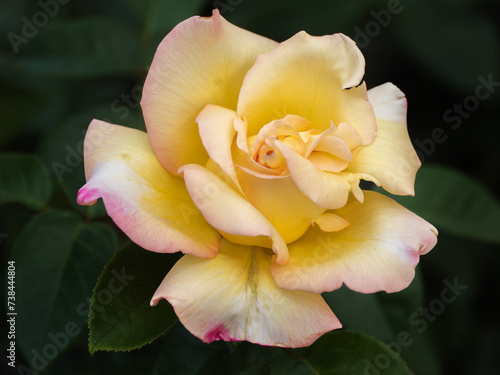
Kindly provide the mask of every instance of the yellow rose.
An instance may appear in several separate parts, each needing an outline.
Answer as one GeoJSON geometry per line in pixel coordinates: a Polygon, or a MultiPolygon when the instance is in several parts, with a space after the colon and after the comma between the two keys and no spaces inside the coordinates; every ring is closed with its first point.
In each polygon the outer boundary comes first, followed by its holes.
{"type": "Polygon", "coordinates": [[[370,180],[393,194],[413,194],[415,174],[420,165],[406,129],[406,99],[400,90],[389,82],[368,91],[363,80],[364,58],[352,40],[341,34],[315,38],[302,31],[281,44],[233,26],[215,11],[211,18],[192,17],[175,27],[160,44],[145,83],[141,103],[148,133],[93,120],[87,133],[84,152],[87,183],[78,193],[79,204],[92,204],[102,196],[109,215],[133,241],[148,250],[167,253],[181,251],[186,255],[172,268],[152,298],[152,306],[164,297],[171,303],[184,326],[205,342],[216,340],[245,340],[265,345],[297,347],[310,345],[319,335],[342,326],[319,293],[338,289],[343,283],[358,292],[399,291],[410,284],[420,255],[430,251],[437,242],[436,228],[390,199],[377,193],[359,189],[360,180],[370,180]]]}

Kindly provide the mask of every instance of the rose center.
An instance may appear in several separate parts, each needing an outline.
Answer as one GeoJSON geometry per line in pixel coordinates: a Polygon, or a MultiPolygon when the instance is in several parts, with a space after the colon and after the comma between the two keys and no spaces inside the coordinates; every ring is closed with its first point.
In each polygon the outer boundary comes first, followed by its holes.
{"type": "Polygon", "coordinates": [[[362,144],[361,135],[347,123],[342,123],[337,127],[332,123],[331,127],[324,131],[313,129],[311,122],[299,116],[289,115],[282,119],[273,121],[263,127],[258,134],[248,139],[251,156],[254,161],[267,168],[283,173],[287,173],[287,163],[277,146],[278,142],[284,145],[311,162],[319,169],[329,172],[339,172],[345,169],[362,144]]]}

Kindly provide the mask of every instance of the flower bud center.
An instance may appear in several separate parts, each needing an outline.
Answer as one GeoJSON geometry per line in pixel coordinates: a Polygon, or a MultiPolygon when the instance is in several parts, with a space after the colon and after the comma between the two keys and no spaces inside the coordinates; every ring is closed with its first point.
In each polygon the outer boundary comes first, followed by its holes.
{"type": "Polygon", "coordinates": [[[288,115],[282,119],[275,120],[262,127],[258,134],[248,139],[251,156],[256,162],[265,167],[283,173],[287,173],[287,163],[277,146],[277,141],[285,145],[298,154],[312,162],[319,169],[330,172],[339,172],[345,169],[362,144],[361,134],[347,123],[342,123],[337,127],[332,123],[331,127],[325,131],[312,129],[312,123],[306,119],[295,115],[288,115]]]}

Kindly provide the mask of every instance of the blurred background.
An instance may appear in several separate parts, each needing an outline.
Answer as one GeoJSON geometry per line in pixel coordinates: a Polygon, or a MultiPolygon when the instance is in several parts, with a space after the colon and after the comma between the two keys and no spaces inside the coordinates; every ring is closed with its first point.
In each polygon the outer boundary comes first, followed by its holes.
{"type": "MultiPolygon", "coordinates": [[[[342,32],[355,40],[366,58],[366,81],[369,88],[391,81],[407,95],[409,134],[424,166],[417,176],[416,197],[398,200],[440,229],[438,246],[421,259],[416,278],[408,290],[394,295],[359,295],[344,289],[324,296],[346,328],[372,335],[389,344],[398,342],[399,333],[408,332],[412,344],[402,345],[402,356],[417,375],[497,374],[500,343],[499,303],[500,225],[500,4],[499,0],[362,0],[356,1],[172,0],[2,0],[0,7],[0,235],[2,280],[7,280],[7,260],[16,259],[16,308],[19,313],[16,328],[16,374],[99,374],[111,371],[149,374],[172,373],[208,373],[195,366],[215,353],[224,364],[221,373],[280,373],[266,363],[241,372],[230,358],[233,348],[222,343],[203,345],[177,324],[154,343],[128,353],[97,352],[91,357],[87,347],[88,333],[85,310],[97,278],[112,254],[128,241],[107,216],[101,203],[90,207],[78,207],[75,194],[84,183],[82,143],[87,126],[93,118],[146,130],[139,105],[143,83],[158,43],[179,22],[193,15],[209,16],[215,6],[231,23],[281,42],[303,29],[314,36],[342,32]],[[54,351],[38,357],[47,343],[48,332],[70,331],[54,351]]],[[[2,320],[1,348],[8,348],[7,332],[10,326],[2,320]]],[[[245,344],[251,359],[267,357],[253,352],[254,346],[245,344]]],[[[7,287],[2,289],[2,309],[7,310],[7,287]]],[[[264,348],[262,353],[274,355],[270,348],[264,348]]],[[[384,373],[377,368],[364,373],[384,373]]],[[[1,365],[8,369],[3,352],[1,365]]]]}

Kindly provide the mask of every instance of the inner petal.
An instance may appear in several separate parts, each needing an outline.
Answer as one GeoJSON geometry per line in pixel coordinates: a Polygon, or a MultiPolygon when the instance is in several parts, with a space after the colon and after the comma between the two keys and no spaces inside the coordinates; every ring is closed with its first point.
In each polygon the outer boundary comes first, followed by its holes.
{"type": "Polygon", "coordinates": [[[272,140],[266,140],[266,144],[261,147],[258,153],[256,161],[262,165],[269,168],[278,170],[285,169],[282,167],[287,167],[284,159],[280,152],[276,148],[272,140]]]}
{"type": "Polygon", "coordinates": [[[314,151],[326,153],[348,161],[352,161],[352,154],[350,149],[346,143],[340,138],[336,136],[326,136],[322,137],[314,149],[314,151]]]}
{"type": "Polygon", "coordinates": [[[294,115],[288,115],[284,118],[279,120],[275,120],[262,127],[258,134],[248,139],[249,147],[252,159],[264,167],[281,171],[286,170],[286,161],[276,147],[274,142],[278,140],[286,144],[295,151],[302,155],[306,152],[306,143],[309,139],[309,131],[311,128],[311,123],[307,120],[301,117],[294,115]]]}
{"type": "Polygon", "coordinates": [[[316,168],[329,172],[340,172],[344,170],[348,166],[349,162],[341,158],[335,156],[328,153],[315,151],[309,156],[308,160],[314,164],[316,168]]]}

